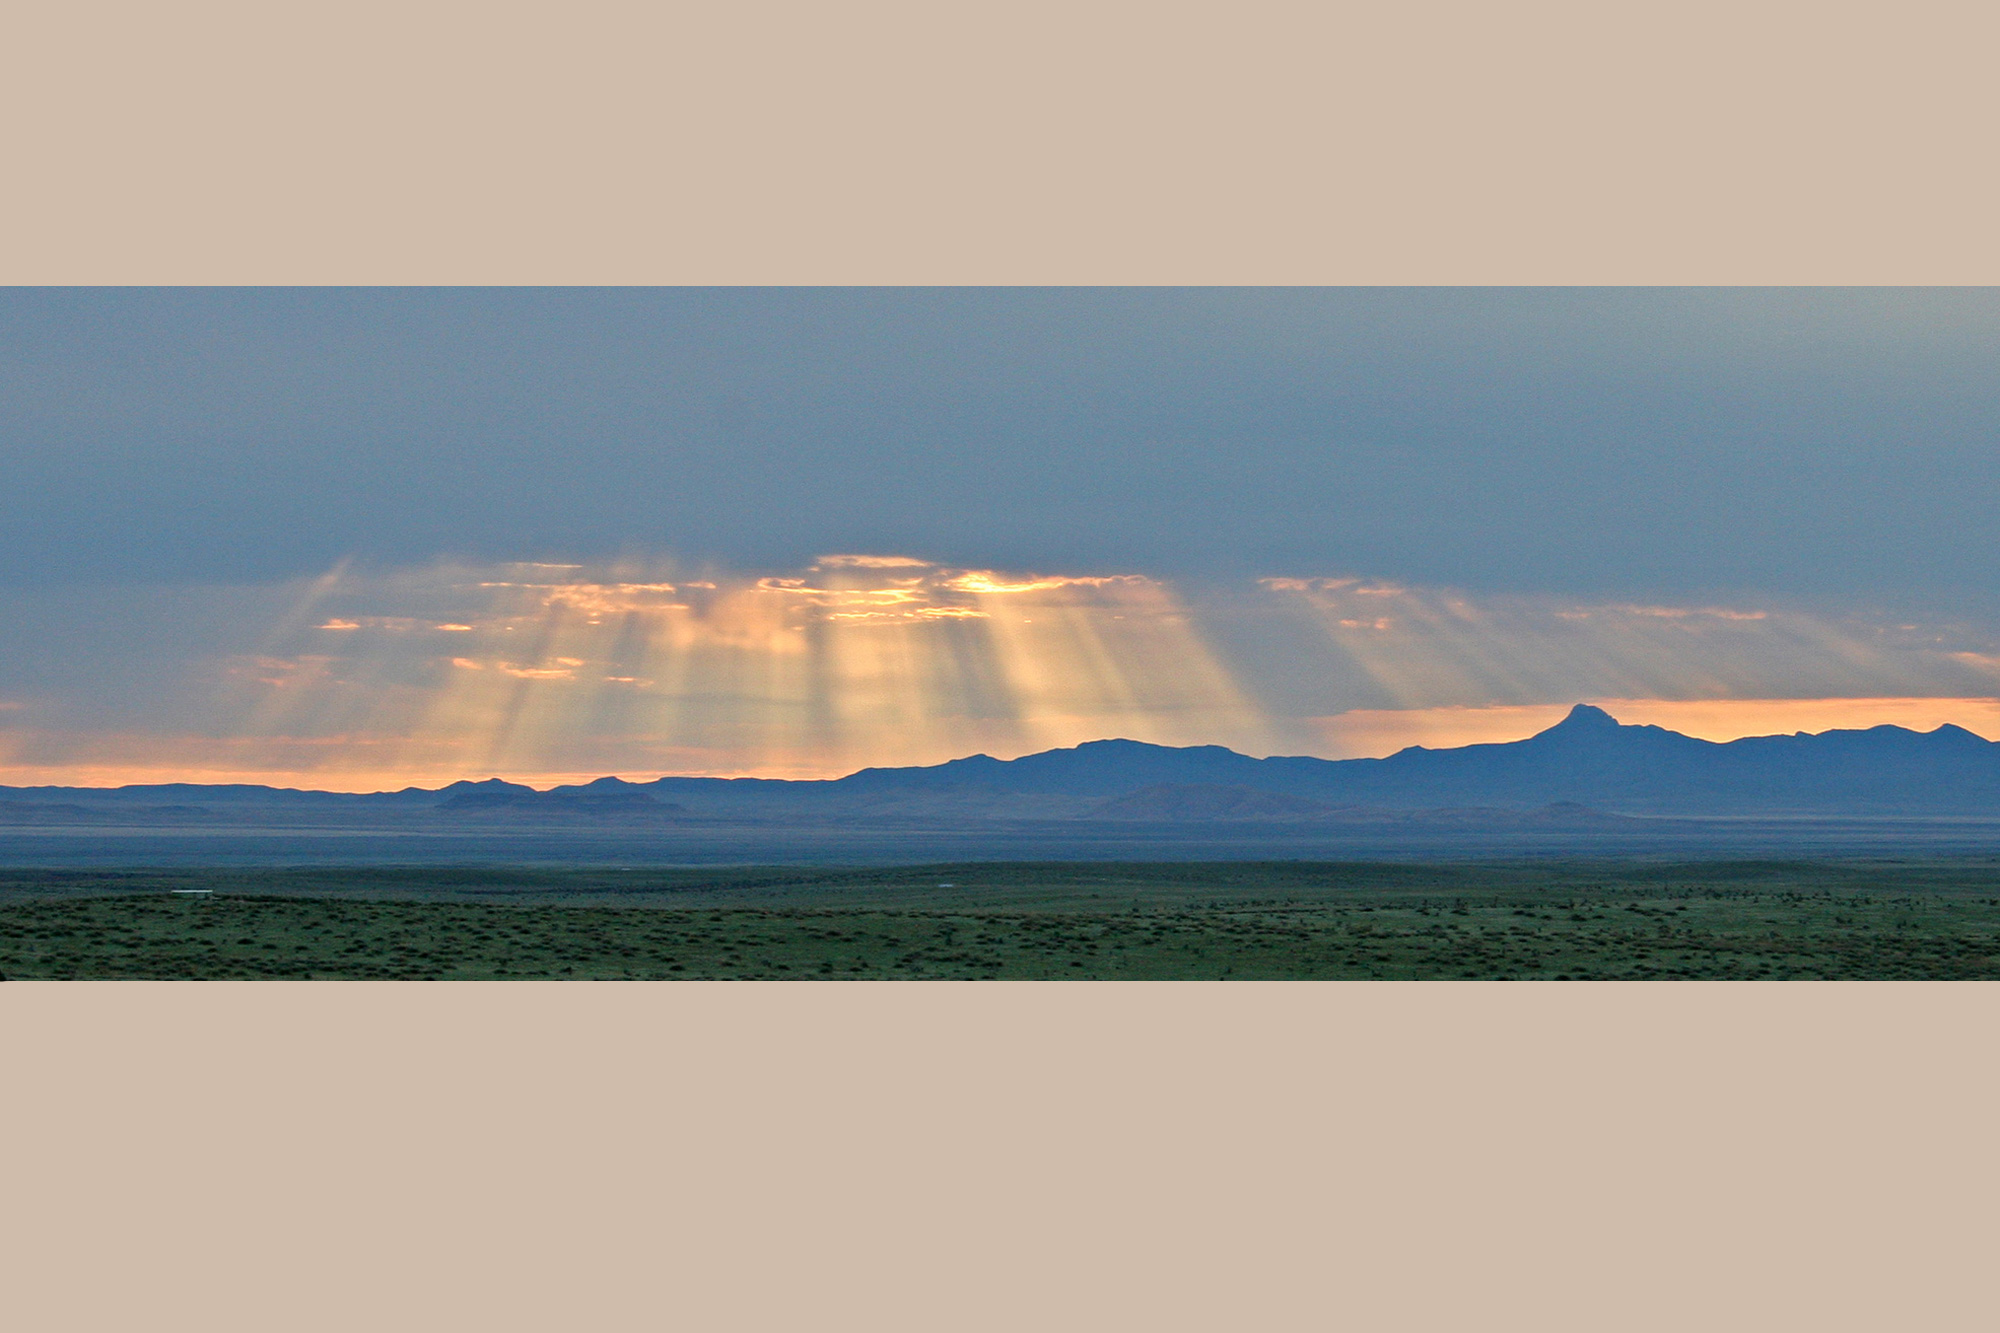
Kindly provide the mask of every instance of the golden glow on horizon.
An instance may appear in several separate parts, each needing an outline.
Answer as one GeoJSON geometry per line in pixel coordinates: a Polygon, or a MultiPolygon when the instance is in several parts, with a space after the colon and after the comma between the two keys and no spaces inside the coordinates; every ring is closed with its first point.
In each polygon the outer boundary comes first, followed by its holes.
{"type": "MultiPolygon", "coordinates": [[[[1024,576],[940,567],[906,557],[834,556],[797,575],[684,579],[647,571],[538,566],[478,569],[444,567],[314,586],[301,605],[338,600],[340,615],[293,616],[300,629],[271,636],[268,650],[222,664],[224,737],[182,740],[182,769],[210,774],[264,771],[264,780],[300,779],[319,786],[368,787],[473,774],[537,775],[702,773],[833,777],[866,765],[938,762],[976,751],[1015,754],[1117,734],[1166,743],[1222,743],[1257,749],[1269,739],[1262,718],[1207,645],[1171,588],[1140,576],[1024,576]],[[430,615],[401,614],[412,603],[430,615]]],[[[136,746],[131,736],[63,749],[56,737],[16,731],[5,771],[159,773],[157,753],[117,763],[105,751],[136,746]]]]}
{"type": "MultiPolygon", "coordinates": [[[[1585,699],[1627,725],[1653,725],[1705,740],[1728,741],[1738,738],[1895,725],[1923,732],[1950,723],[1990,739],[2000,737],[2000,698],[1877,698],[1689,700],[1585,699]]],[[[1518,740],[1561,722],[1571,705],[1563,704],[1354,711],[1310,720],[1321,743],[1313,752],[1336,758],[1381,757],[1415,744],[1435,749],[1518,740]]]]}
{"type": "Polygon", "coordinates": [[[1824,620],[1763,607],[1582,604],[1545,598],[1490,598],[1353,578],[1276,578],[1202,600],[1150,577],[952,569],[904,556],[832,555],[792,574],[691,576],[671,566],[440,566],[362,577],[340,569],[305,586],[256,649],[213,663],[213,706],[199,726],[179,735],[68,729],[18,699],[0,706],[0,782],[16,785],[189,780],[373,790],[498,775],[543,786],[608,774],[835,777],[864,766],[933,763],[983,751],[1003,758],[1108,737],[1340,758],[1520,738],[1555,722],[1575,700],[1595,701],[1619,718],[1712,738],[1893,723],[1926,730],[1946,720],[1988,736],[2000,733],[2000,650],[1990,639],[1824,620]],[[1239,638],[1249,623],[1288,628],[1277,657],[1239,638]]]}
{"type": "MultiPolygon", "coordinates": [[[[796,778],[836,777],[853,769],[778,765],[743,771],[715,766],[722,756],[689,749],[681,764],[646,770],[610,762],[564,770],[464,766],[464,747],[453,742],[419,743],[403,738],[332,736],[318,738],[105,736],[84,747],[68,746],[71,757],[61,764],[20,763],[21,735],[0,736],[0,783],[11,785],[113,786],[148,783],[243,783],[358,792],[441,786],[465,778],[499,777],[540,788],[588,781],[612,772],[637,781],[677,773],[796,778]]],[[[1709,740],[1895,725],[1922,732],[1950,722],[1989,739],[2000,738],[2000,697],[1779,700],[1590,700],[1627,725],[1654,725],[1709,740]]],[[[1414,744],[1436,749],[1519,740],[1560,722],[1569,704],[1357,711],[1307,720],[1319,743],[1283,753],[1309,753],[1328,758],[1382,757],[1414,744]]],[[[1023,748],[993,747],[996,757],[1011,758],[1050,746],[1032,743],[1023,748]]],[[[1050,718],[1056,725],[1081,719],[1050,718]]]]}

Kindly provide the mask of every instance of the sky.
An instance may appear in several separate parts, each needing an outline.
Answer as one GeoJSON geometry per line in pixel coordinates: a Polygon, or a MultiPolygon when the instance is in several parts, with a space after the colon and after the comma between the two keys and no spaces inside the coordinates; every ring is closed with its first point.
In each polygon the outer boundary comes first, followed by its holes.
{"type": "Polygon", "coordinates": [[[12,290],[0,293],[0,783],[240,780],[358,789],[498,775],[536,782],[680,772],[816,776],[983,751],[1005,756],[1107,736],[1334,757],[1526,735],[1580,700],[1712,738],[1888,721],[2000,731],[2000,546],[1988,537],[2000,485],[2000,294],[1985,290],[1382,289],[12,290]]]}

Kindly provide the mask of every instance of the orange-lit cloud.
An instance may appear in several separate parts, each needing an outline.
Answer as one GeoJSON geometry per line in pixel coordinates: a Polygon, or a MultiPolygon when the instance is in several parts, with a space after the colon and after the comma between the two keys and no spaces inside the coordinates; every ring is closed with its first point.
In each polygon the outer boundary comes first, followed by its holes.
{"type": "MultiPolygon", "coordinates": [[[[306,773],[316,785],[352,785],[355,775],[492,772],[518,775],[695,771],[827,777],[873,763],[937,762],[979,749],[1008,755],[1115,734],[1173,743],[1222,742],[1255,748],[1269,739],[1261,717],[1167,585],[1132,575],[1014,573],[942,567],[908,557],[836,556],[800,573],[692,578],[667,569],[564,566],[440,567],[321,581],[302,626],[347,625],[339,648],[279,627],[266,650],[218,663],[213,729],[227,734],[226,755],[190,743],[188,763],[208,773],[254,770],[251,755],[268,753],[271,773],[306,773]]],[[[45,737],[40,759],[54,762],[57,744],[45,737]]],[[[80,744],[77,764],[104,746],[80,744]]]]}
{"type": "Polygon", "coordinates": [[[817,586],[802,578],[770,577],[758,580],[756,587],[761,591],[805,599],[815,605],[833,607],[864,605],[907,605],[920,604],[925,601],[925,593],[918,579],[905,580],[878,587],[861,586],[845,587],[817,586]]]}
{"type": "Polygon", "coordinates": [[[1045,592],[1069,588],[1102,588],[1121,584],[1142,585],[1149,581],[1137,576],[1096,576],[1031,578],[1009,581],[989,571],[968,571],[943,580],[942,586],[957,591],[983,595],[1002,595],[1045,592]]]}
{"type": "Polygon", "coordinates": [[[1972,629],[1825,619],[1773,606],[1666,605],[1484,596],[1335,574],[1188,589],[1127,572],[960,569],[900,555],[838,555],[801,570],[739,574],[658,564],[438,566],[365,575],[343,568],[269,600],[271,624],[234,649],[194,663],[171,729],[76,725],[89,700],[35,709],[39,731],[16,708],[0,724],[0,782],[76,780],[117,771],[365,789],[497,774],[541,783],[613,773],[834,776],[863,766],[937,762],[977,751],[1006,756],[1107,737],[1338,757],[1520,737],[1556,721],[1571,702],[1598,701],[1619,717],[1712,737],[1893,722],[1991,727],[2000,687],[2000,639],[1972,629]]]}
{"type": "Polygon", "coordinates": [[[394,632],[432,631],[447,632],[463,632],[472,630],[474,626],[454,623],[431,623],[415,618],[403,616],[362,616],[351,619],[333,618],[315,627],[320,630],[332,631],[383,630],[394,632]]]}

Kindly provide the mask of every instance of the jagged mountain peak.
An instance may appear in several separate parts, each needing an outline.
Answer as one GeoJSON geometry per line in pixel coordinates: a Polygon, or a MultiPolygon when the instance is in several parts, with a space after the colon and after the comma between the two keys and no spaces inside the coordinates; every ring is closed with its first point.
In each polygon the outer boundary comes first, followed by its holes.
{"type": "Polygon", "coordinates": [[[1540,735],[1561,734],[1567,735],[1582,734],[1606,734],[1617,730],[1622,726],[1612,715],[1600,708],[1584,703],[1577,703],[1560,722],[1545,731],[1540,735]]]}

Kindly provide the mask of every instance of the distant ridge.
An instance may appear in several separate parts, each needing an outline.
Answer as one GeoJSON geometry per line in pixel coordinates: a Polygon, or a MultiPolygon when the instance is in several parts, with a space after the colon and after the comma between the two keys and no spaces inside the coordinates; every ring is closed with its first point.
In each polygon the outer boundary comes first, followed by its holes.
{"type": "MultiPolygon", "coordinates": [[[[1096,741],[1008,760],[979,755],[926,767],[868,769],[828,782],[781,784],[818,803],[906,798],[1060,796],[1099,804],[1159,785],[1240,788],[1312,802],[1404,809],[1487,807],[1530,809],[1571,804],[1613,814],[2000,815],[2000,745],[1949,724],[1921,733],[1893,726],[1708,742],[1652,725],[1626,726],[1598,707],[1578,703],[1558,724],[1520,741],[1438,749],[1413,746],[1382,759],[1254,758],[1217,746],[1169,747],[1122,739],[1096,741]]],[[[663,778],[648,786],[690,801],[727,790],[715,779],[663,778]]]]}
{"type": "Polygon", "coordinates": [[[371,794],[318,793],[242,785],[160,784],[119,788],[0,788],[0,801],[75,804],[137,803],[278,808],[399,808],[451,814],[521,812],[599,814],[614,812],[776,819],[836,817],[843,812],[910,817],[1105,818],[1106,802],[1158,811],[1158,819],[1301,818],[1341,806],[1402,810],[1468,808],[1535,810],[1566,805],[1614,814],[1881,816],[2000,816],[2000,746],[1952,724],[1921,733],[1893,726],[1708,742],[1655,726],[1627,726],[1593,705],[1578,704],[1557,724],[1524,740],[1441,749],[1408,748],[1382,759],[1253,758],[1219,746],[1170,747],[1109,738],[1008,760],[976,755],[924,767],[868,768],[838,779],[802,781],[673,777],[638,784],[610,777],[544,792],[498,779],[371,794]]]}
{"type": "Polygon", "coordinates": [[[457,782],[439,791],[438,809],[458,813],[479,812],[574,813],[594,815],[622,815],[671,814],[683,810],[681,805],[660,801],[642,785],[630,783],[616,777],[605,777],[577,786],[561,786],[545,791],[493,778],[482,782],[457,782]]]}

